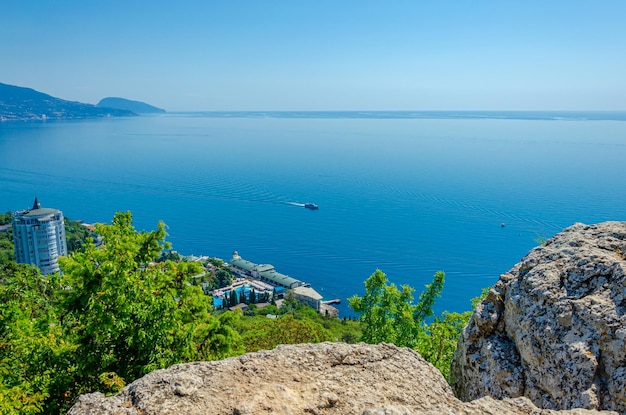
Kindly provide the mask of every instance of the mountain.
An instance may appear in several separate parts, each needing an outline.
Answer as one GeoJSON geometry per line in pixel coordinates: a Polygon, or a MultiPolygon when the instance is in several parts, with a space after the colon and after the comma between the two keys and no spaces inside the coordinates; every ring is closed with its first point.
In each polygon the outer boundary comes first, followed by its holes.
{"type": "Polygon", "coordinates": [[[137,114],[131,111],[112,108],[108,108],[72,101],[68,101],[45,94],[30,88],[21,87],[0,83],[0,121],[21,120],[73,119],[77,119],[101,117],[136,116],[137,114]]]}
{"type": "Polygon", "coordinates": [[[114,108],[124,110],[128,110],[134,112],[138,114],[157,113],[165,113],[166,111],[143,102],[130,100],[122,98],[114,97],[108,97],[101,100],[97,105],[99,107],[103,107],[114,108]]]}

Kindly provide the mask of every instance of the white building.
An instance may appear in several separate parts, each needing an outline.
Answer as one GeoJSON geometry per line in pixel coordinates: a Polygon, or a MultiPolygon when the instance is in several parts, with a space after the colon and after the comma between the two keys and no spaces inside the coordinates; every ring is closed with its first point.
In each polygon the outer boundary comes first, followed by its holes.
{"type": "Polygon", "coordinates": [[[14,212],[12,221],[13,237],[15,249],[16,262],[33,264],[40,268],[42,274],[47,275],[59,271],[58,258],[67,255],[67,248],[63,213],[57,209],[43,208],[36,197],[32,209],[14,212]]]}
{"type": "Polygon", "coordinates": [[[314,309],[319,312],[321,308],[321,302],[323,298],[317,291],[310,287],[301,286],[293,288],[293,292],[296,300],[297,300],[308,305],[314,309]]]}

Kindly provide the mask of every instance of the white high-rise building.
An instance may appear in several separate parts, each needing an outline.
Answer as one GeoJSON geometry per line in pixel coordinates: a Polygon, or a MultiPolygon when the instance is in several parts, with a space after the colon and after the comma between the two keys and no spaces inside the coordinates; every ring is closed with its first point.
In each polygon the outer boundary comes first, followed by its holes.
{"type": "Polygon", "coordinates": [[[14,212],[12,223],[16,262],[33,264],[40,268],[42,274],[47,275],[59,271],[58,257],[67,255],[67,248],[63,213],[57,209],[43,208],[36,197],[32,209],[14,212]]]}

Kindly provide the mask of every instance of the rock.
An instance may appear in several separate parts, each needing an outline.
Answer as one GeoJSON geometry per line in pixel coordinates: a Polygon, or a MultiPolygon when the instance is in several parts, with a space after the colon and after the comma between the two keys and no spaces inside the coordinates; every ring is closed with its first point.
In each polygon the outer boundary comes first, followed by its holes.
{"type": "Polygon", "coordinates": [[[458,397],[469,401],[485,396],[504,398],[527,397],[538,407],[553,409],[581,408],[614,410],[624,415],[626,410],[626,222],[607,222],[595,225],[575,224],[547,241],[545,245],[534,249],[507,273],[502,275],[487,297],[476,308],[470,322],[463,332],[452,366],[453,387],[458,397]]]}
{"type": "MultiPolygon", "coordinates": [[[[359,415],[466,414],[550,414],[554,412],[537,409],[527,398],[510,399],[499,401],[486,397],[466,404],[457,399],[441,374],[414,351],[388,344],[372,345],[362,344],[322,343],[282,346],[270,351],[262,351],[220,361],[182,364],[153,372],[127,386],[116,396],[106,397],[100,393],[83,395],[69,411],[69,415],[149,415],[164,414],[187,415],[316,414],[359,415]]],[[[596,412],[572,411],[571,414],[590,414],[596,412]]]]}

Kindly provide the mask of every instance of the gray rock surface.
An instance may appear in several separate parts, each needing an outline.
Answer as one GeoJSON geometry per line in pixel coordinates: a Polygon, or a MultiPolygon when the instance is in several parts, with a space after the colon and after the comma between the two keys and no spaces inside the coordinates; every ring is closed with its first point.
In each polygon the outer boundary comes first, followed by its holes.
{"type": "Polygon", "coordinates": [[[453,387],[458,397],[467,401],[486,396],[504,398],[527,397],[538,407],[556,409],[581,408],[614,410],[626,415],[626,222],[607,222],[595,225],[575,224],[547,241],[545,245],[534,249],[507,273],[503,274],[486,299],[477,306],[470,323],[464,330],[452,367],[453,387]]]}
{"type": "MultiPolygon", "coordinates": [[[[476,414],[551,414],[556,412],[538,409],[526,398],[509,399],[498,402],[489,396],[466,404],[458,400],[439,372],[414,351],[387,344],[378,345],[330,343],[285,346],[215,362],[204,362],[176,365],[168,369],[155,371],[127,386],[117,396],[107,397],[100,393],[82,395],[68,415],[174,415],[327,414],[347,415],[476,414]]],[[[592,414],[596,411],[577,410],[563,413],[576,414],[592,414]]]]}

